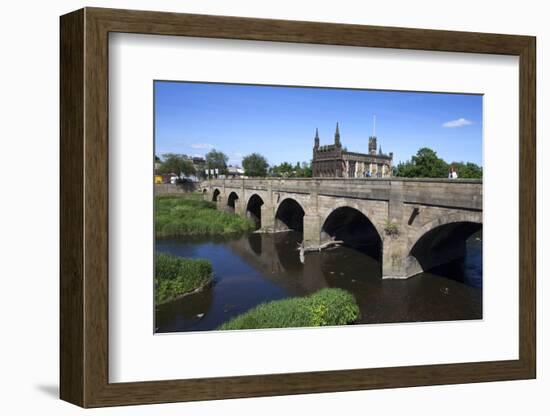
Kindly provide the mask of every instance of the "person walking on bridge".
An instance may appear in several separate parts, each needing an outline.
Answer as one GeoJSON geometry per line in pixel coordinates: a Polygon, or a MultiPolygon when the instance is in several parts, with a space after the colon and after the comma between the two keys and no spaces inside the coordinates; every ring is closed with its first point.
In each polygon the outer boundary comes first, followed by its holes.
{"type": "Polygon", "coordinates": [[[452,165],[449,169],[448,179],[457,179],[458,177],[458,175],[455,168],[452,165]]]}

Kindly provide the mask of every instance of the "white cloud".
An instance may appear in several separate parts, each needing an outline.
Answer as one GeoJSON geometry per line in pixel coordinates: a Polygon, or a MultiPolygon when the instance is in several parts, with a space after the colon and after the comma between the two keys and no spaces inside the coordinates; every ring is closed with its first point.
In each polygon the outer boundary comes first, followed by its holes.
{"type": "Polygon", "coordinates": [[[195,143],[190,145],[190,147],[194,149],[211,149],[215,147],[211,144],[205,143],[195,143]]]}
{"type": "Polygon", "coordinates": [[[472,121],[468,120],[464,118],[458,118],[460,119],[453,120],[443,123],[442,127],[449,128],[461,127],[473,124],[472,121]]]}

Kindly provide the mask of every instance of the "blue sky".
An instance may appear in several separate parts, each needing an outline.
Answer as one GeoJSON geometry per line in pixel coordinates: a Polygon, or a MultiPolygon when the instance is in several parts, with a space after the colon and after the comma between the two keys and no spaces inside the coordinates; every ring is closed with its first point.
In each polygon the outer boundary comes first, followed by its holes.
{"type": "Polygon", "coordinates": [[[367,153],[369,137],[373,129],[373,116],[376,115],[376,135],[384,153],[394,152],[394,164],[411,158],[420,147],[430,147],[447,161],[469,161],[482,165],[482,96],[476,95],[315,88],[155,81],[155,147],[157,155],[171,152],[203,157],[212,147],[229,155],[229,164],[240,164],[242,157],[253,152],[262,153],[271,165],[283,162],[311,161],[315,128],[319,129],[321,145],[333,143],[336,121],[340,123],[341,143],[351,151],[367,153]]]}

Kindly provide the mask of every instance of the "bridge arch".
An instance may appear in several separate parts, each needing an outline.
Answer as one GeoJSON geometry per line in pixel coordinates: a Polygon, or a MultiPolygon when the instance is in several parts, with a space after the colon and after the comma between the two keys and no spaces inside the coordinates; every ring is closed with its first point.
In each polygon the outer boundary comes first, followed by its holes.
{"type": "Polygon", "coordinates": [[[220,194],[221,194],[221,192],[217,187],[213,192],[212,196],[212,200],[213,202],[217,202],[220,194]]]}
{"type": "Polygon", "coordinates": [[[227,207],[229,212],[235,212],[235,206],[236,202],[239,198],[237,193],[233,191],[233,192],[230,193],[227,199],[227,207]]]}
{"type": "Polygon", "coordinates": [[[263,200],[258,194],[254,193],[248,199],[246,206],[246,216],[254,221],[256,225],[256,229],[261,228],[262,224],[261,209],[264,204],[263,200]]]}
{"type": "Polygon", "coordinates": [[[330,239],[341,240],[346,245],[356,248],[377,259],[381,259],[382,251],[382,238],[377,228],[364,212],[356,208],[349,206],[340,206],[331,210],[322,222],[321,231],[321,243],[330,239]]]}
{"type": "Polygon", "coordinates": [[[286,197],[278,204],[275,215],[275,230],[293,230],[303,232],[304,225],[303,221],[305,213],[304,207],[295,199],[290,197],[286,197]]]}
{"type": "MultiPolygon", "coordinates": [[[[330,204],[330,209],[326,210],[320,209],[321,221],[322,225],[330,215],[333,212],[341,208],[352,208],[363,214],[372,224],[376,229],[381,239],[384,234],[384,222],[377,213],[376,209],[367,202],[363,201],[359,202],[352,199],[340,199],[338,202],[330,204]]],[[[384,215],[384,220],[387,218],[384,215]]]]}
{"type": "Polygon", "coordinates": [[[464,257],[466,254],[466,240],[478,231],[482,230],[482,212],[463,212],[443,215],[436,219],[428,222],[410,235],[408,242],[408,256],[406,260],[409,276],[426,271],[464,257]]]}

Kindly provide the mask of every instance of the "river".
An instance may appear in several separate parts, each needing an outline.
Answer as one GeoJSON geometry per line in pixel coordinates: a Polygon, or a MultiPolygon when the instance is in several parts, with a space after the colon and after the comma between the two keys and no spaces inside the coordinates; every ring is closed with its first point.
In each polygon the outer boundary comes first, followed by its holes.
{"type": "Polygon", "coordinates": [[[360,308],[361,316],[358,324],[482,319],[482,240],[481,231],[475,234],[467,240],[466,257],[443,267],[402,280],[382,279],[380,262],[366,253],[352,247],[339,247],[320,252],[307,253],[303,264],[296,248],[302,237],[299,232],[291,231],[286,233],[268,234],[255,233],[235,238],[185,238],[159,239],[156,243],[156,251],[191,258],[205,258],[212,262],[214,274],[214,283],[211,288],[157,307],[155,315],[156,332],[206,331],[215,329],[221,324],[263,302],[314,293],[324,287],[336,287],[344,289],[354,294],[360,308]]]}

